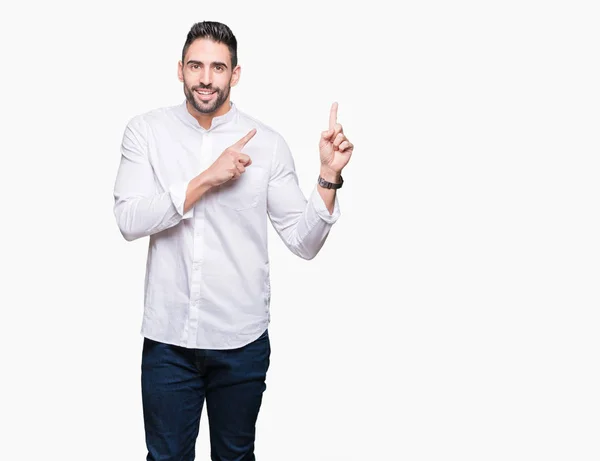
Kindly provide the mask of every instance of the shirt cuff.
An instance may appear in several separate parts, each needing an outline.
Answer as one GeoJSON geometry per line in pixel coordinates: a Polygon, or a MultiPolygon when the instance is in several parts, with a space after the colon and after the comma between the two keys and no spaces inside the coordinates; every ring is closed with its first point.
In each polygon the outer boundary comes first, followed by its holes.
{"type": "Polygon", "coordinates": [[[193,217],[193,212],[194,208],[193,206],[189,209],[187,213],[183,213],[187,190],[189,181],[185,181],[187,182],[179,183],[174,185],[169,188],[169,192],[171,200],[177,211],[182,217],[182,219],[187,219],[193,217]]]}
{"type": "Polygon", "coordinates": [[[334,199],[334,206],[333,213],[330,213],[325,204],[322,197],[318,191],[318,185],[316,185],[312,192],[310,200],[312,204],[314,209],[319,217],[324,221],[329,224],[333,224],[337,221],[341,214],[338,201],[337,192],[334,199]]]}

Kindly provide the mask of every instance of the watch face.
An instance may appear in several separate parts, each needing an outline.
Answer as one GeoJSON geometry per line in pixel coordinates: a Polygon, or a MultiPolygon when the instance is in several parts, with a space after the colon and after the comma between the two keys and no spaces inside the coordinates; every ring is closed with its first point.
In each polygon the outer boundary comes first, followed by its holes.
{"type": "Polygon", "coordinates": [[[332,183],[329,182],[320,177],[319,178],[319,184],[323,187],[328,189],[332,188],[332,183]]]}

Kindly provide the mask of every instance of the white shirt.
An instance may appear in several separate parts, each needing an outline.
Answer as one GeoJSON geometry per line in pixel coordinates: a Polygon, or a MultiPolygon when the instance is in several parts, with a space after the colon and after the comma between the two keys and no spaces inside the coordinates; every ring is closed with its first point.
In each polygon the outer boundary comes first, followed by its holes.
{"type": "Polygon", "coordinates": [[[188,111],[185,102],[179,105],[154,110],[132,118],[125,128],[121,149],[121,158],[114,189],[114,212],[120,231],[128,241],[150,235],[146,270],[142,335],[153,340],[190,348],[215,349],[237,348],[252,342],[267,328],[270,320],[270,283],[267,244],[267,216],[287,247],[298,256],[309,260],[318,253],[340,213],[337,198],[331,215],[315,187],[307,200],[300,189],[290,149],[281,135],[269,127],[238,110],[232,102],[228,113],[213,119],[210,129],[203,129],[188,111]],[[247,134],[254,127],[258,131],[242,151],[251,157],[252,163],[240,177],[204,194],[187,213],[183,213],[187,187],[190,180],[208,167],[224,150],[247,134]]]}

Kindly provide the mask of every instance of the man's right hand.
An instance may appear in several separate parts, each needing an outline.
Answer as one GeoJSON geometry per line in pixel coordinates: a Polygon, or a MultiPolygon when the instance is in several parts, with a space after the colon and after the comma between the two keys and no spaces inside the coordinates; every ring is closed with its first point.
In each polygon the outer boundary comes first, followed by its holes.
{"type": "Polygon", "coordinates": [[[246,168],[252,163],[249,156],[241,152],[247,143],[253,138],[256,133],[257,129],[252,129],[250,132],[234,144],[226,149],[213,163],[206,171],[207,177],[213,187],[221,185],[233,179],[237,179],[244,173],[246,168]]]}

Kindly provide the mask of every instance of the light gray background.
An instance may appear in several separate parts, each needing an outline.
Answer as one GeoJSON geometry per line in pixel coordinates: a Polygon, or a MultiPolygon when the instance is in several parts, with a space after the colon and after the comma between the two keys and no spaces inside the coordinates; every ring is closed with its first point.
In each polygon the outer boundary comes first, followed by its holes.
{"type": "MultiPolygon", "coordinates": [[[[147,239],[127,243],[119,234],[112,212],[112,193],[124,125],[136,114],[184,100],[175,67],[189,27],[200,19],[226,22],[238,37],[242,79],[232,94],[238,107],[281,132],[291,146],[303,190],[309,194],[318,173],[318,138],[327,125],[330,103],[339,101],[339,119],[356,148],[339,195],[342,215],[317,259],[307,262],[291,255],[272,231],[272,361],[259,422],[256,453],[260,461],[456,460],[465,461],[599,460],[600,454],[599,291],[598,196],[600,79],[598,14],[595,1],[441,2],[384,2],[178,2],[28,2],[1,7],[2,122],[0,184],[2,191],[1,387],[2,460],[145,460],[140,381],[142,295],[147,239]]],[[[208,423],[204,412],[197,447],[198,460],[209,460],[208,423]]]]}

